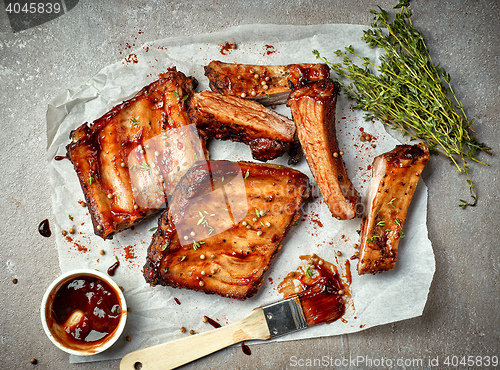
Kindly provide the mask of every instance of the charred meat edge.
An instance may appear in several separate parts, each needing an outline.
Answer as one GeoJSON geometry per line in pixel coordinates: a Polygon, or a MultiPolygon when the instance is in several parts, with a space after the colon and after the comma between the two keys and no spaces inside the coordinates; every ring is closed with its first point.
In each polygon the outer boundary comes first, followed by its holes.
{"type": "MultiPolygon", "coordinates": [[[[104,188],[100,181],[106,168],[102,168],[99,160],[100,146],[97,138],[101,130],[113,122],[113,119],[125,111],[144,101],[150,100],[144,104],[151,104],[156,100],[165,99],[165,94],[171,92],[183,96],[191,96],[198,84],[197,80],[192,77],[187,77],[182,73],[176,71],[175,67],[168,69],[166,73],[160,74],[160,79],[146,86],[132,98],[117,105],[101,117],[90,124],[86,122],[70,133],[71,143],[66,146],[67,155],[74,167],[80,182],[93,224],[95,234],[105,239],[111,239],[114,234],[126,229],[159,212],[159,209],[140,208],[124,212],[116,213],[112,211],[112,200],[107,197],[109,190],[104,188]],[[88,177],[92,177],[95,181],[90,182],[88,177]]],[[[189,102],[179,98],[179,104],[173,113],[179,117],[184,117],[187,123],[187,106],[189,102]]],[[[170,128],[176,124],[175,119],[168,116],[169,111],[161,126],[161,130],[170,128]]],[[[130,180],[128,181],[128,188],[123,191],[130,194],[131,190],[130,180]]],[[[119,159],[123,153],[116,153],[119,159]]],[[[128,179],[128,172],[123,176],[128,179]]],[[[183,126],[184,121],[178,125],[183,126]]]]}

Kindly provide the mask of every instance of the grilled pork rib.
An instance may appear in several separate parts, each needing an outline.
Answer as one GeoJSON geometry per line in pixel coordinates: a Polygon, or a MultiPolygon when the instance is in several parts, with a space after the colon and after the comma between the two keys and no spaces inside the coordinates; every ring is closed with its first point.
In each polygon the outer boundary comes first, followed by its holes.
{"type": "Polygon", "coordinates": [[[194,95],[191,101],[191,116],[196,125],[207,137],[228,140],[243,142],[250,145],[253,157],[258,160],[264,161],[274,159],[288,152],[295,139],[295,124],[291,120],[268,109],[258,103],[233,96],[222,95],[218,93],[209,91],[203,91],[194,95]]]}
{"type": "Polygon", "coordinates": [[[392,269],[396,263],[399,241],[404,235],[402,231],[405,222],[408,209],[422,172],[429,159],[429,153],[428,148],[422,145],[399,145],[394,150],[376,157],[373,162],[372,168],[373,174],[367,198],[366,208],[361,227],[361,237],[358,266],[358,274],[374,273],[392,269]]]}
{"type": "Polygon", "coordinates": [[[165,196],[171,194],[176,184],[189,167],[196,161],[204,157],[204,142],[200,140],[195,125],[190,124],[187,110],[189,97],[193,94],[197,83],[195,79],[188,77],[172,68],[159,79],[147,86],[132,98],[118,105],[91,124],[85,123],[71,133],[72,143],[66,146],[68,157],[73,164],[83,190],[92,220],[95,233],[105,239],[151,215],[157,213],[165,202],[165,196]]]}
{"type": "Polygon", "coordinates": [[[225,63],[218,61],[212,61],[205,68],[205,74],[209,80],[209,85],[212,90],[224,95],[230,95],[253,99],[265,105],[279,104],[285,103],[290,93],[294,87],[300,85],[304,80],[313,81],[328,78],[330,74],[330,68],[325,64],[306,64],[272,65],[267,66],[242,64],[225,63]]]}
{"type": "Polygon", "coordinates": [[[331,212],[334,217],[344,220],[356,217],[356,207],[359,202],[359,195],[349,179],[339,151],[335,133],[335,116],[336,100],[339,87],[330,80],[324,80],[304,83],[290,94],[287,104],[290,108],[296,125],[298,137],[303,151],[323,197],[331,212]]]}
{"type": "Polygon", "coordinates": [[[278,251],[291,225],[300,218],[303,201],[309,196],[309,181],[307,176],[300,172],[283,166],[245,162],[215,161],[202,162],[196,164],[189,170],[175,189],[168,209],[160,216],[158,228],[153,235],[144,269],[145,280],[149,283],[196,290],[242,300],[255,294],[263,281],[263,274],[269,267],[272,259],[278,251]]]}

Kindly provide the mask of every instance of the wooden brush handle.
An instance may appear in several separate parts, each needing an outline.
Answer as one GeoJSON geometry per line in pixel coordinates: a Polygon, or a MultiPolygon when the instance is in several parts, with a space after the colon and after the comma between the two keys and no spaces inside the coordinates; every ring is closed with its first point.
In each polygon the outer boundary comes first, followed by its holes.
{"type": "Polygon", "coordinates": [[[143,370],[162,369],[170,369],[175,368],[212,353],[236,343],[248,340],[259,339],[264,340],[270,338],[270,334],[264,314],[261,307],[255,309],[245,318],[233,324],[203,333],[190,336],[179,340],[158,345],[135,351],[126,355],[121,361],[120,366],[120,370],[132,370],[136,369],[136,364],[141,363],[143,370]]]}

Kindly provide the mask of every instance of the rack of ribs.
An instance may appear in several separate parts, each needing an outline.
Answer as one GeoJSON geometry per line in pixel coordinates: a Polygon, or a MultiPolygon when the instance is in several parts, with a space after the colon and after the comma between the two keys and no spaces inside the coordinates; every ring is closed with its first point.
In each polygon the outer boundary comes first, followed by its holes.
{"type": "Polygon", "coordinates": [[[79,179],[92,220],[95,233],[105,239],[135,224],[143,219],[159,212],[181,177],[194,162],[205,157],[205,142],[199,136],[195,125],[190,123],[188,115],[188,105],[198,81],[171,68],[156,81],[145,87],[132,98],[116,106],[91,124],[85,123],[71,133],[71,142],[66,148],[68,157],[72,163],[79,179]]]}
{"type": "Polygon", "coordinates": [[[375,273],[392,269],[395,265],[397,257],[399,241],[404,235],[402,230],[406,219],[408,209],[422,172],[429,159],[429,152],[427,147],[423,145],[399,145],[393,150],[376,157],[373,162],[372,169],[373,174],[366,202],[366,207],[361,226],[361,237],[358,266],[358,274],[375,273]]]}
{"type": "Polygon", "coordinates": [[[195,290],[241,300],[248,298],[255,294],[263,282],[263,275],[270,265],[272,259],[280,249],[282,243],[290,228],[300,217],[302,204],[309,195],[309,181],[307,175],[284,166],[246,162],[214,161],[200,161],[189,170],[175,189],[168,209],[163,212],[149,247],[144,272],[145,280],[152,285],[162,285],[195,290]]]}

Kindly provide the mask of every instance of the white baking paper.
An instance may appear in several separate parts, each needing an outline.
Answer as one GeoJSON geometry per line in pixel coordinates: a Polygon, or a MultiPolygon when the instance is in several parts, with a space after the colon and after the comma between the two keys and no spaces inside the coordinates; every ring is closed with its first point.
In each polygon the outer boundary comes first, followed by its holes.
{"type": "MultiPolygon", "coordinates": [[[[84,84],[61,93],[50,102],[47,114],[48,156],[57,245],[62,272],[77,268],[92,268],[105,272],[118,258],[121,264],[113,279],[122,287],[131,311],[123,336],[110,350],[98,355],[85,357],[71,356],[70,362],[83,362],[119,358],[134,350],[184,337],[189,334],[179,332],[181,326],[201,332],[213,329],[201,321],[204,314],[224,325],[239,321],[254,308],[282,299],[276,287],[288,273],[300,265],[299,256],[314,253],[338,266],[339,271],[345,276],[346,262],[354,252],[353,244],[359,241],[360,220],[339,221],[332,218],[320,195],[307,204],[304,220],[290,230],[282,249],[274,260],[258,293],[253,297],[243,302],[192,291],[159,286],[149,287],[141,274],[152,232],[148,231],[157,225],[157,216],[106,241],[94,235],[88,211],[79,204],[84,198],[76,175],[69,160],[55,161],[53,156],[65,154],[70,132],[85,122],[92,122],[120,102],[131,97],[144,86],[158,78],[158,74],[173,66],[187,75],[193,75],[200,83],[198,90],[209,88],[202,68],[212,60],[256,64],[282,64],[316,62],[311,50],[316,49],[331,61],[336,61],[333,51],[352,45],[362,55],[378,58],[377,51],[369,49],[360,39],[366,26],[334,24],[311,26],[247,25],[228,29],[223,32],[161,40],[144,45],[122,61],[106,67],[84,84]],[[72,240],[61,235],[62,229],[67,230],[74,225],[77,233],[68,235],[72,240]],[[224,55],[222,47],[226,42],[238,44],[224,55]],[[341,251],[342,255],[337,257],[335,251],[341,251]]],[[[320,325],[276,339],[289,340],[351,333],[375,326],[419,316],[423,310],[435,269],[434,257],[426,226],[427,188],[421,180],[414,197],[404,229],[406,237],[401,240],[398,262],[394,270],[373,276],[356,276],[356,260],[351,262],[352,272],[351,296],[344,319],[328,325],[320,325]]],[[[365,122],[362,112],[351,110],[352,103],[342,95],[339,99],[336,114],[337,136],[349,176],[364,199],[371,176],[369,168],[374,156],[393,149],[398,142],[388,134],[379,122],[365,122]],[[374,147],[359,140],[361,127],[376,138],[374,147]]],[[[209,147],[212,159],[252,160],[249,147],[239,143],[213,141],[209,147]]],[[[313,178],[304,158],[296,167],[313,178]]],[[[290,116],[288,108],[280,105],[276,111],[290,116]]],[[[287,157],[272,162],[286,164],[287,157]]]]}

